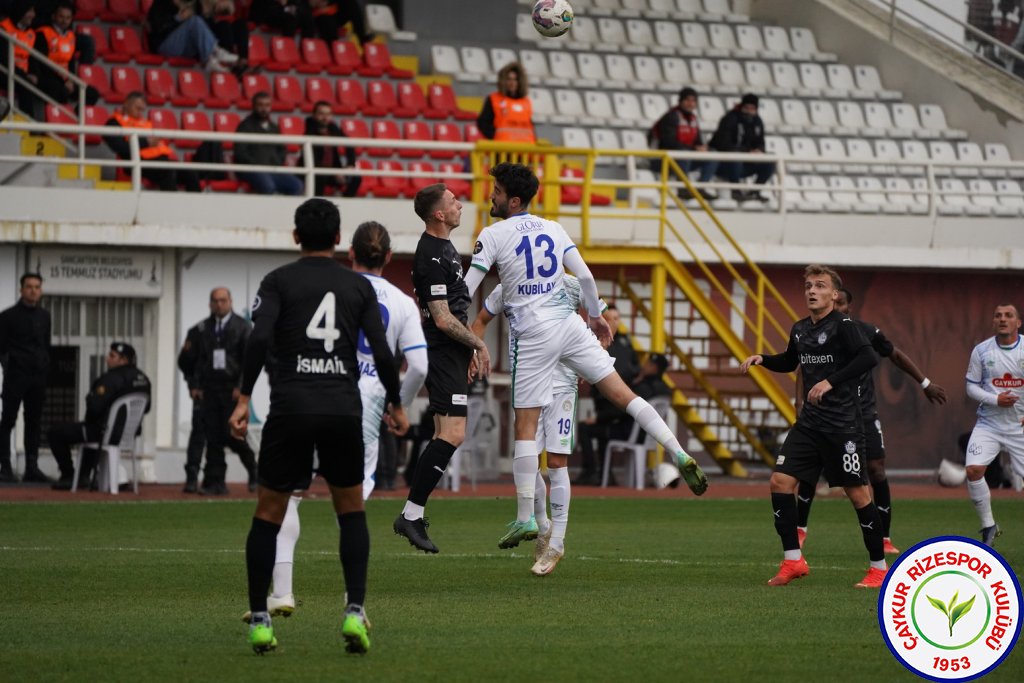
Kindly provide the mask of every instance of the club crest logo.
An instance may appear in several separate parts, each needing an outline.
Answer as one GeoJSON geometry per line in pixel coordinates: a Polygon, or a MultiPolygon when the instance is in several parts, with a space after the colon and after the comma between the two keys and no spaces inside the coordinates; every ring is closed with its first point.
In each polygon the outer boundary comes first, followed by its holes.
{"type": "Polygon", "coordinates": [[[856,444],[852,441],[848,441],[844,444],[844,448],[846,453],[851,455],[856,453],[856,444]]]}
{"type": "Polygon", "coordinates": [[[568,412],[572,410],[572,402],[570,399],[566,399],[563,403],[562,408],[563,412],[568,412]]]}
{"type": "Polygon", "coordinates": [[[818,345],[822,345],[826,342],[827,338],[827,334],[823,331],[819,335],[817,339],[818,345]]]}
{"type": "Polygon", "coordinates": [[[473,253],[475,255],[480,253],[483,249],[483,247],[482,242],[478,240],[479,241],[476,241],[473,253]]]}
{"type": "Polygon", "coordinates": [[[996,667],[1008,656],[1020,634],[1021,588],[1012,570],[998,553],[976,541],[961,537],[949,536],[927,540],[906,551],[889,570],[878,600],[878,620],[886,645],[901,664],[923,678],[934,681],[966,681],[985,675],[996,667]]]}
{"type": "Polygon", "coordinates": [[[261,305],[262,301],[261,297],[257,294],[254,298],[250,309],[252,313],[253,312],[257,311],[261,305]]]}

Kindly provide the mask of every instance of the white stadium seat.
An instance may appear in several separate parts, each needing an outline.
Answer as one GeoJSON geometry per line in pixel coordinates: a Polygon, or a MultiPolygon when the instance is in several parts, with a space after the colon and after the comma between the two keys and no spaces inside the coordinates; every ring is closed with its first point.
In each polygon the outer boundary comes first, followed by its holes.
{"type": "Polygon", "coordinates": [[[563,146],[567,147],[591,149],[592,147],[589,135],[586,129],[567,126],[562,128],[562,140],[563,146]]]}
{"type": "Polygon", "coordinates": [[[495,67],[495,73],[509,63],[518,61],[518,57],[515,52],[516,51],[506,48],[490,48],[490,54],[491,62],[495,67]]]}
{"type": "Polygon", "coordinates": [[[837,96],[844,97],[851,97],[857,99],[869,99],[873,98],[873,93],[861,90],[856,84],[851,69],[847,64],[829,64],[825,67],[829,85],[831,89],[842,94],[837,96]]]}
{"type": "Polygon", "coordinates": [[[991,215],[992,207],[972,203],[967,193],[967,188],[963,181],[957,178],[944,178],[938,180],[939,202],[937,209],[939,214],[948,215],[959,215],[965,213],[972,216],[984,216],[991,215]]]}
{"type": "Polygon", "coordinates": [[[717,127],[719,121],[725,113],[725,108],[721,100],[714,96],[706,95],[700,97],[698,101],[698,117],[701,124],[701,128],[709,132],[713,132],[717,127]]]}
{"type": "Polygon", "coordinates": [[[597,21],[598,33],[601,43],[601,47],[606,50],[611,49],[620,49],[628,51],[636,51],[645,52],[644,46],[631,46],[626,35],[625,27],[620,19],[609,17],[599,17],[597,21]]]}
{"type": "Polygon", "coordinates": [[[743,68],[738,61],[732,60],[719,60],[717,65],[720,83],[719,91],[725,93],[727,87],[731,92],[738,93],[746,89],[747,85],[743,68]]]}
{"type": "MultiPolygon", "coordinates": [[[[816,143],[812,138],[803,136],[797,136],[790,139],[790,146],[793,156],[805,161],[813,160],[816,161],[820,156],[816,143]]],[[[793,162],[789,165],[791,170],[798,173],[807,172],[811,170],[812,164],[801,162],[793,162]]]]}
{"type": "Polygon", "coordinates": [[[689,68],[685,60],[677,57],[664,57],[661,62],[664,75],[667,83],[672,84],[674,91],[691,84],[689,68]]]}
{"type": "Polygon", "coordinates": [[[834,107],[830,101],[824,100],[812,100],[808,105],[811,126],[809,131],[816,134],[830,134],[840,128],[834,107]]]}
{"type": "MultiPolygon", "coordinates": [[[[654,93],[642,93],[641,97],[642,117],[652,126],[663,115],[667,112],[671,105],[666,97],[662,95],[654,93]]],[[[673,98],[673,104],[676,99],[673,98]]]]}
{"type": "Polygon", "coordinates": [[[602,90],[589,90],[584,92],[584,104],[588,116],[592,118],[598,119],[605,124],[632,125],[631,121],[617,121],[612,106],[611,99],[608,93],[602,90]]]}
{"type": "MultiPolygon", "coordinates": [[[[892,106],[892,128],[899,130],[898,137],[939,138],[937,133],[923,129],[917,116],[917,111],[913,105],[904,103],[894,103],[892,106]]],[[[883,103],[877,106],[885,106],[883,103]]]]}
{"type": "Polygon", "coordinates": [[[809,202],[821,205],[827,212],[840,213],[849,212],[852,207],[840,203],[833,200],[827,181],[822,176],[816,175],[805,175],[801,177],[801,187],[804,199],[809,202]]]}
{"type": "Polygon", "coordinates": [[[808,112],[803,100],[793,99],[783,99],[780,104],[780,108],[785,127],[779,132],[790,133],[803,133],[804,129],[810,126],[810,120],[808,112]]]}
{"type": "Polygon", "coordinates": [[[415,32],[399,30],[390,7],[379,4],[366,4],[365,13],[367,28],[372,32],[385,34],[394,40],[406,42],[416,41],[418,37],[415,32]]]}
{"type": "Polygon", "coordinates": [[[836,54],[830,53],[824,53],[819,51],[813,32],[809,29],[800,27],[790,27],[790,34],[791,43],[794,51],[803,57],[809,58],[815,61],[824,62],[833,62],[837,60],[836,54]]]}
{"type": "Polygon", "coordinates": [[[804,90],[804,94],[813,97],[818,97],[823,95],[835,97],[845,97],[845,93],[840,93],[830,92],[824,69],[821,64],[804,62],[799,65],[798,69],[804,90]]]}
{"type": "Polygon", "coordinates": [[[653,125],[653,121],[647,120],[643,115],[639,99],[636,93],[616,91],[612,95],[612,103],[614,111],[616,117],[622,121],[622,125],[627,126],[646,126],[653,125]]]}
{"type": "Polygon", "coordinates": [[[765,135],[765,145],[766,153],[778,156],[786,157],[791,155],[791,151],[786,138],[776,135],[765,135]]]}
{"type": "Polygon", "coordinates": [[[762,120],[766,130],[770,130],[774,132],[783,132],[778,129],[784,124],[778,104],[775,100],[766,98],[760,98],[758,112],[762,120]]]}
{"type": "Polygon", "coordinates": [[[765,48],[768,52],[765,58],[772,59],[793,59],[798,58],[798,54],[794,52],[790,41],[788,32],[784,28],[777,26],[767,26],[763,28],[763,35],[765,48]]]}
{"type": "Polygon", "coordinates": [[[550,91],[546,89],[537,87],[531,87],[529,91],[532,107],[532,112],[535,122],[542,123],[550,120],[558,114],[550,91]]]}
{"type": "MultiPolygon", "coordinates": [[[[571,52],[563,51],[552,51],[548,56],[550,67],[550,73],[545,79],[546,84],[579,87],[594,87],[598,84],[596,80],[589,80],[578,71],[576,60],[571,52]]],[[[593,53],[580,53],[593,55],[593,53]]]]}
{"type": "MultiPolygon", "coordinates": [[[[577,15],[574,19],[572,28],[566,36],[571,40],[570,47],[576,49],[590,49],[600,44],[601,40],[599,35],[597,22],[591,17],[577,15]]],[[[549,45],[553,48],[560,48],[561,46],[558,41],[550,40],[546,40],[541,45],[549,45]]]]}
{"type": "Polygon", "coordinates": [[[1001,179],[996,181],[996,189],[999,193],[999,200],[1001,205],[1015,208],[1022,215],[1024,215],[1024,198],[1020,184],[1017,180],[1009,179],[1001,179]]]}
{"type": "Polygon", "coordinates": [[[761,31],[757,26],[750,24],[742,24],[735,27],[736,43],[739,49],[751,56],[766,57],[766,49],[761,31]]]}
{"type": "MultiPolygon", "coordinates": [[[[516,15],[516,36],[519,41],[531,43],[540,43],[544,38],[533,26],[531,15],[521,13],[516,15]]],[[[574,24],[578,24],[578,20],[574,20],[574,24]]]]}
{"type": "MultiPolygon", "coordinates": [[[[825,161],[841,162],[846,160],[846,149],[842,141],[837,138],[831,137],[822,137],[817,140],[821,159],[825,161]]],[[[815,168],[818,173],[832,174],[841,172],[842,165],[834,163],[818,163],[815,168]]]]}
{"type": "Polygon", "coordinates": [[[703,24],[688,22],[684,22],[681,27],[682,38],[686,46],[692,50],[696,50],[698,54],[704,57],[725,57],[729,55],[729,51],[713,47],[711,43],[706,29],[703,24]]]}
{"type": "MultiPolygon", "coordinates": [[[[622,148],[618,135],[614,130],[603,128],[595,128],[590,130],[594,149],[606,150],[617,150],[622,148]]],[[[597,163],[603,165],[622,165],[626,157],[601,155],[597,157],[597,163]]]]}
{"type": "Polygon", "coordinates": [[[708,91],[715,90],[717,93],[717,87],[720,82],[718,76],[717,70],[713,61],[706,59],[692,59],[690,62],[690,72],[694,87],[701,91],[708,91]]]}
{"type": "Polygon", "coordinates": [[[853,69],[855,80],[859,89],[871,93],[873,97],[886,100],[898,100],[902,99],[902,93],[895,91],[885,89],[882,85],[878,71],[874,66],[866,65],[856,65],[853,69]]]}
{"type": "Polygon", "coordinates": [[[950,128],[947,123],[942,106],[931,104],[923,104],[919,106],[921,118],[921,124],[924,129],[935,133],[944,138],[951,139],[963,139],[967,137],[966,131],[950,128]]]}
{"type": "Polygon", "coordinates": [[[555,93],[555,102],[558,113],[562,120],[569,116],[572,122],[584,125],[596,125],[601,122],[586,115],[584,104],[579,91],[567,89],[558,89],[555,93]]]}
{"type": "Polygon", "coordinates": [[[860,138],[848,138],[846,141],[848,159],[866,162],[866,165],[860,166],[849,165],[846,167],[849,173],[857,174],[868,173],[870,168],[867,163],[875,161],[875,155],[870,143],[866,139],[860,138]]]}
{"type": "Polygon", "coordinates": [[[1001,204],[996,193],[996,189],[991,181],[987,179],[980,179],[976,178],[967,181],[967,187],[970,194],[971,201],[978,206],[986,207],[989,212],[1000,217],[1015,217],[1019,214],[1017,208],[1001,204]]]}
{"type": "Polygon", "coordinates": [[[859,192],[860,200],[866,204],[873,206],[886,213],[903,214],[907,212],[908,208],[906,204],[896,204],[889,201],[885,194],[883,185],[879,178],[872,176],[863,176],[856,178],[856,186],[859,192]]]}
{"type": "MultiPolygon", "coordinates": [[[[625,87],[638,88],[642,87],[638,82],[633,67],[633,60],[628,56],[617,54],[605,54],[606,68],[610,84],[619,82],[623,83],[625,87]]],[[[615,87],[608,84],[606,87],[615,87]]]]}
{"type": "Polygon", "coordinates": [[[851,101],[839,101],[836,106],[839,124],[845,129],[856,131],[861,135],[872,137],[883,135],[882,131],[869,132],[867,124],[864,118],[864,113],[859,103],[851,101]]]}
{"type": "MultiPolygon", "coordinates": [[[[984,146],[984,152],[986,161],[1000,163],[1009,163],[1012,161],[1007,146],[1001,143],[986,143],[984,146]]],[[[1024,169],[1004,169],[989,169],[990,173],[1002,176],[1008,175],[1013,178],[1024,178],[1024,169]]]]}
{"type": "Polygon", "coordinates": [[[487,51],[479,47],[465,46],[460,48],[460,57],[463,67],[465,73],[470,74],[482,81],[489,81],[494,77],[495,71],[491,66],[487,51]]]}
{"type": "Polygon", "coordinates": [[[927,198],[911,192],[912,188],[910,183],[906,178],[898,177],[889,177],[884,180],[888,200],[890,203],[904,206],[909,213],[922,214],[928,212],[928,207],[927,198]]]}
{"type": "MultiPolygon", "coordinates": [[[[775,95],[779,93],[772,92],[775,86],[770,69],[767,63],[761,61],[751,60],[743,63],[745,80],[749,88],[760,93],[775,95]]],[[[790,95],[793,93],[781,93],[784,95],[790,95]]]]}
{"type": "MultiPolygon", "coordinates": [[[[625,84],[618,83],[614,84],[608,84],[609,79],[605,67],[605,62],[599,54],[590,52],[581,52],[577,54],[578,70],[578,81],[572,85],[579,87],[600,87],[604,86],[615,87],[621,87],[625,84]]],[[[553,63],[554,59],[555,52],[552,56],[553,63]]],[[[551,69],[555,69],[554,62],[551,69]]]]}
{"type": "Polygon", "coordinates": [[[718,23],[712,24],[708,27],[708,37],[713,48],[723,51],[724,54],[742,58],[748,58],[757,57],[756,52],[742,50],[738,47],[732,27],[729,24],[718,23]]]}
{"type": "Polygon", "coordinates": [[[893,138],[913,137],[913,129],[895,123],[887,104],[878,102],[866,102],[864,106],[865,119],[868,127],[878,134],[893,138]]]}
{"type": "Polygon", "coordinates": [[[692,54],[698,54],[697,50],[688,47],[681,36],[679,24],[672,21],[656,21],[654,25],[655,39],[657,46],[683,55],[692,54]]]}
{"type": "Polygon", "coordinates": [[[520,58],[519,60],[528,74],[531,82],[541,84],[551,75],[549,70],[547,56],[543,52],[533,49],[523,49],[519,51],[520,58]]]}
{"type": "Polygon", "coordinates": [[[703,0],[703,6],[705,14],[715,17],[723,18],[728,21],[736,23],[748,21],[750,17],[734,12],[728,0],[703,0]]]}
{"type": "Polygon", "coordinates": [[[881,209],[881,204],[865,202],[857,190],[857,186],[853,179],[846,176],[833,175],[828,178],[828,183],[830,188],[833,201],[846,207],[851,211],[858,213],[878,213],[881,209]]]}
{"type": "MultiPolygon", "coordinates": [[[[772,75],[777,88],[786,88],[790,93],[801,96],[809,96],[812,94],[803,88],[796,65],[789,62],[775,62],[771,64],[772,75]]],[[[770,93],[774,95],[782,93],[776,90],[770,93]]]]}
{"type": "MultiPolygon", "coordinates": [[[[933,162],[940,163],[957,161],[955,150],[949,142],[943,141],[931,141],[927,143],[929,156],[933,162]]],[[[963,171],[967,171],[966,175],[973,176],[978,174],[972,169],[952,169],[949,167],[940,167],[936,166],[935,172],[942,175],[964,175],[963,171]]]]}
{"type": "Polygon", "coordinates": [[[462,73],[462,69],[457,50],[453,46],[438,44],[431,45],[431,57],[434,71],[440,73],[454,76],[458,76],[462,73]]]}
{"type": "MultiPolygon", "coordinates": [[[[626,129],[622,131],[622,145],[623,149],[641,151],[649,149],[646,133],[638,130],[626,129]]],[[[638,163],[643,163],[643,160],[638,160],[638,163]]]]}
{"type": "Polygon", "coordinates": [[[648,90],[658,89],[662,86],[667,85],[662,74],[661,65],[660,61],[654,57],[643,55],[637,55],[634,59],[634,71],[636,76],[637,84],[641,89],[648,90]]]}
{"type": "Polygon", "coordinates": [[[644,46],[644,51],[654,54],[672,54],[671,50],[657,45],[652,26],[650,22],[640,19],[629,19],[625,24],[627,39],[631,45],[644,46]]]}

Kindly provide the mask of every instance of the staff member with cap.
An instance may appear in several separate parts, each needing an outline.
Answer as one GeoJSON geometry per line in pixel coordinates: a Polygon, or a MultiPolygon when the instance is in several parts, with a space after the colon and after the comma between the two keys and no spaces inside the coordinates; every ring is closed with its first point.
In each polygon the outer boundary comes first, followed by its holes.
{"type": "MultiPolygon", "coordinates": [[[[148,400],[151,394],[151,384],[147,376],[136,367],[136,352],[132,346],[124,342],[113,342],[106,356],[107,371],[94,381],[86,398],[86,413],[84,422],[66,423],[53,426],[49,433],[50,447],[60,469],[60,478],[52,487],[58,490],[71,490],[74,473],[70,448],[81,443],[97,443],[102,440],[107,423],[109,409],[117,399],[132,393],[144,393],[147,397],[147,414],[150,407],[148,400]]],[[[89,449],[83,454],[79,483],[88,482],[96,463],[96,451],[89,449]]],[[[120,435],[111,435],[113,440],[119,439],[120,435]]]]}

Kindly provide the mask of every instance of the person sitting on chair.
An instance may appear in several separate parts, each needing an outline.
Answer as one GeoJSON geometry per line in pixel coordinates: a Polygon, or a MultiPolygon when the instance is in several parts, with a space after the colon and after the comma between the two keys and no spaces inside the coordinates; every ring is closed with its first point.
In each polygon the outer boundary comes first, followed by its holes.
{"type": "MultiPolygon", "coordinates": [[[[84,443],[98,443],[103,439],[110,409],[117,399],[132,393],[144,393],[147,398],[146,413],[150,408],[151,383],[147,376],[136,367],[136,353],[133,347],[124,342],[113,342],[106,356],[107,371],[94,381],[86,398],[86,413],[84,422],[63,423],[53,426],[49,433],[49,444],[60,470],[60,478],[52,487],[57,490],[71,490],[74,476],[71,452],[71,447],[84,443]]],[[[87,448],[82,457],[79,480],[83,488],[87,486],[97,459],[97,451],[87,448]]],[[[111,435],[110,442],[115,443],[120,440],[120,432],[123,428],[123,416],[113,425],[116,433],[111,435]]]]}

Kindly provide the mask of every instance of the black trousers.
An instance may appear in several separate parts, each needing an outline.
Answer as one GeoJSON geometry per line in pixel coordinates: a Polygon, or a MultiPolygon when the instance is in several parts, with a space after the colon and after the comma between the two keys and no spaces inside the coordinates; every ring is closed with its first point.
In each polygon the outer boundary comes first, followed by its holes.
{"type": "Polygon", "coordinates": [[[255,455],[245,440],[231,438],[228,421],[235,406],[231,389],[203,389],[203,399],[199,402],[206,444],[206,465],[204,471],[204,484],[224,483],[226,474],[225,448],[229,448],[237,454],[248,471],[255,466],[255,455]]]}
{"type": "MultiPolygon", "coordinates": [[[[101,430],[97,425],[91,427],[84,422],[55,424],[51,429],[48,434],[50,448],[60,469],[61,478],[70,478],[74,472],[71,449],[79,444],[91,442],[99,442],[102,435],[101,430]]],[[[95,466],[97,450],[87,449],[83,454],[81,469],[79,476],[80,481],[86,481],[95,466]]]]}
{"type": "Polygon", "coordinates": [[[41,431],[41,418],[45,395],[46,377],[21,377],[13,373],[4,379],[2,393],[2,413],[0,413],[0,463],[6,467],[10,462],[10,452],[11,434],[15,426],[20,407],[24,404],[24,446],[26,458],[38,456],[41,431]]]}
{"type": "Polygon", "coordinates": [[[193,401],[191,431],[187,447],[185,471],[188,480],[197,480],[206,443],[204,424],[200,401],[193,401]]]}
{"type": "Polygon", "coordinates": [[[598,422],[593,424],[579,423],[579,441],[581,446],[582,460],[582,476],[596,475],[601,472],[605,450],[609,440],[625,438],[629,435],[632,425],[632,419],[620,419],[611,421],[598,422]],[[596,452],[594,446],[595,439],[597,443],[596,452]]]}

